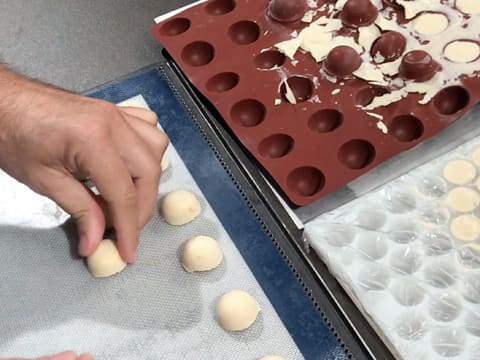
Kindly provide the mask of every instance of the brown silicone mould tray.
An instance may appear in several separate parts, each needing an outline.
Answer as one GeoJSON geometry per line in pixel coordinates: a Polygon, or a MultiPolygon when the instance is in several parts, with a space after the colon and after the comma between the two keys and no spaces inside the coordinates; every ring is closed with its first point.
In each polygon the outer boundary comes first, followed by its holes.
{"type": "MultiPolygon", "coordinates": [[[[235,135],[266,170],[292,203],[298,205],[305,205],[346,184],[393,156],[436,134],[461,116],[478,101],[480,90],[480,80],[475,76],[460,76],[458,84],[445,86],[425,105],[417,103],[424,95],[410,93],[399,101],[374,109],[388,129],[387,135],[378,129],[378,120],[361,107],[368,104],[373,97],[391,91],[387,86],[379,86],[351,75],[351,70],[361,58],[347,49],[338,48],[330,53],[325,61],[317,63],[310,54],[297,50],[294,62],[275,49],[275,44],[291,38],[294,31],[299,32],[310,24],[300,21],[297,12],[303,14],[307,2],[288,0],[275,0],[280,8],[276,15],[291,18],[297,21],[283,22],[274,20],[268,11],[269,0],[214,0],[199,4],[152,27],[151,33],[166,49],[197,90],[205,96],[217,110],[235,135]],[[322,67],[341,77],[341,81],[333,83],[321,74],[322,67]],[[285,78],[298,103],[288,103],[285,93],[285,78]],[[290,5],[295,11],[285,11],[290,5]]],[[[383,40],[373,43],[376,49],[393,58],[403,56],[403,77],[422,81],[441,69],[435,61],[426,64],[422,62],[428,55],[418,52],[402,55],[402,39],[396,39],[394,32],[382,32],[383,40]]],[[[372,4],[367,0],[349,0],[344,7],[350,6],[350,10],[337,11],[336,17],[342,19],[344,25],[349,22],[358,22],[350,26],[343,26],[336,34],[358,38],[358,23],[368,22],[373,13],[363,11],[372,4]]],[[[390,1],[384,1],[379,9],[378,17],[387,10],[396,14],[398,23],[406,22],[402,7],[390,1]]],[[[317,11],[313,19],[329,14],[327,5],[333,6],[331,1],[321,10],[324,0],[309,5],[317,11]]],[[[430,54],[433,59],[441,54],[430,54]]]]}

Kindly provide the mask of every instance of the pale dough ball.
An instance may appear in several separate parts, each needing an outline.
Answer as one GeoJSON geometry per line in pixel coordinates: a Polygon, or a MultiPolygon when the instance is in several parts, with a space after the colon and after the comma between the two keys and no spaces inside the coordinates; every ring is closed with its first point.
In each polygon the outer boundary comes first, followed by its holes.
{"type": "Polygon", "coordinates": [[[474,165],[469,162],[465,160],[455,160],[447,163],[443,170],[443,175],[446,180],[453,184],[462,185],[471,182],[475,178],[476,172],[474,165]]]}
{"type": "Polygon", "coordinates": [[[221,249],[217,241],[210,237],[204,236],[196,236],[185,243],[183,247],[182,258],[182,265],[187,272],[204,271],[208,271],[214,269],[222,262],[223,254],[221,249]]]}
{"type": "Polygon", "coordinates": [[[185,190],[178,190],[169,193],[164,198],[162,203],[161,212],[166,222],[172,225],[184,225],[195,219],[201,213],[201,208],[200,203],[193,193],[185,190]]]}
{"type": "Polygon", "coordinates": [[[476,14],[480,13],[480,1],[476,0],[455,0],[455,4],[457,8],[458,9],[464,13],[469,14],[476,14]]]}
{"type": "Polygon", "coordinates": [[[121,107],[124,112],[132,116],[134,116],[147,122],[153,125],[157,124],[158,117],[157,117],[156,113],[144,107],[142,103],[132,99],[129,99],[124,101],[117,104],[117,106],[121,107]]]}
{"type": "Polygon", "coordinates": [[[472,159],[475,164],[475,165],[480,166],[480,148],[476,148],[478,149],[475,149],[472,155],[472,159]]]}
{"type": "Polygon", "coordinates": [[[475,183],[478,190],[479,192],[480,190],[480,177],[477,178],[475,183]]]}
{"type": "Polygon", "coordinates": [[[265,356],[259,359],[260,360],[284,360],[286,359],[280,356],[274,355],[268,355],[266,356],[265,356]]]}
{"type": "Polygon", "coordinates": [[[250,327],[255,321],[260,310],[259,306],[255,299],[246,292],[239,290],[232,290],[221,296],[216,305],[216,318],[222,328],[228,331],[241,331],[250,327]]]}
{"type": "Polygon", "coordinates": [[[112,240],[108,239],[103,239],[100,243],[98,247],[94,253],[87,258],[87,265],[90,271],[94,277],[108,277],[120,272],[126,267],[126,264],[121,257],[118,251],[116,244],[112,240]]]}
{"type": "Polygon", "coordinates": [[[118,105],[116,106],[123,107],[132,107],[143,108],[143,104],[139,101],[134,99],[128,99],[116,104],[118,105]]]}
{"type": "Polygon", "coordinates": [[[476,239],[480,234],[480,223],[474,216],[468,215],[461,215],[452,220],[450,226],[450,230],[453,236],[460,240],[465,241],[472,241],[476,239]]]}
{"type": "Polygon", "coordinates": [[[472,61],[476,59],[480,56],[480,48],[478,44],[471,41],[458,40],[450,43],[444,48],[444,54],[450,61],[460,63],[467,63],[472,61]]]}
{"type": "Polygon", "coordinates": [[[167,153],[168,152],[165,152],[161,160],[161,171],[163,172],[169,167],[170,163],[169,157],[167,153]]]}
{"type": "Polygon", "coordinates": [[[427,13],[420,15],[415,19],[413,21],[413,26],[416,31],[421,34],[428,35],[433,35],[438,34],[443,31],[448,27],[448,20],[446,16],[442,14],[436,13],[427,13]]]}
{"type": "Polygon", "coordinates": [[[449,192],[447,196],[447,202],[450,207],[456,211],[461,212],[469,212],[474,210],[478,205],[480,201],[480,197],[478,193],[470,188],[464,187],[457,187],[449,192]]]}

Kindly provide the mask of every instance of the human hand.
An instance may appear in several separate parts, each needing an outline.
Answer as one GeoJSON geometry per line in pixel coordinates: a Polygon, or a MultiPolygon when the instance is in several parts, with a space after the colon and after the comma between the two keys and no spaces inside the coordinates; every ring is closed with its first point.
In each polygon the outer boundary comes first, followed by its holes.
{"type": "Polygon", "coordinates": [[[87,256],[94,252],[103,236],[105,228],[105,216],[101,206],[104,202],[116,234],[120,254],[127,263],[135,261],[139,230],[152,216],[156,203],[159,179],[161,173],[160,162],[168,142],[165,134],[127,109],[121,109],[110,103],[69,93],[23,78],[0,67],[0,167],[35,191],[56,201],[76,222],[78,229],[80,255],[87,256]],[[93,181],[100,193],[100,199],[75,179],[75,174],[83,173],[93,181]]]}
{"type": "MultiPolygon", "coordinates": [[[[83,354],[79,356],[77,356],[74,352],[68,351],[54,355],[50,356],[46,356],[35,359],[33,360],[93,360],[92,356],[88,354],[83,354]]],[[[26,359],[18,358],[10,358],[6,359],[0,359],[1,360],[24,360],[26,359]]]]}

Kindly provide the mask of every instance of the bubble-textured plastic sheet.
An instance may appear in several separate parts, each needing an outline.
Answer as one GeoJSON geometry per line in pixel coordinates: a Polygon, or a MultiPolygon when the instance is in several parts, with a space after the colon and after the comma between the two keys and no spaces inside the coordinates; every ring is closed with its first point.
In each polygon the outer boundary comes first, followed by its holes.
{"type": "Polygon", "coordinates": [[[173,147],[168,150],[171,164],[162,177],[159,198],[168,192],[177,189],[186,189],[194,192],[201,200],[202,214],[191,223],[180,227],[167,225],[157,212],[142,232],[137,263],[128,267],[121,273],[110,278],[96,279],[91,276],[82,260],[76,256],[75,228],[60,209],[48,199],[38,196],[3,173],[0,174],[2,209],[0,221],[0,251],[2,258],[0,265],[1,306],[0,325],[0,356],[20,356],[29,357],[52,353],[67,349],[93,353],[96,359],[256,359],[267,354],[279,354],[288,359],[302,359],[300,352],[230,238],[205,199],[173,147]],[[215,320],[215,301],[221,294],[232,289],[242,289],[250,293],[260,303],[261,313],[253,326],[245,332],[227,333],[220,328],[215,320]],[[220,267],[208,273],[187,274],[182,268],[178,259],[181,244],[186,240],[199,234],[211,236],[218,240],[224,252],[224,261],[220,267]]]}
{"type": "Polygon", "coordinates": [[[378,332],[402,359],[478,359],[480,351],[480,140],[478,137],[431,162],[423,165],[374,191],[339,208],[317,217],[306,225],[306,235],[309,243],[374,325],[378,332]]]}

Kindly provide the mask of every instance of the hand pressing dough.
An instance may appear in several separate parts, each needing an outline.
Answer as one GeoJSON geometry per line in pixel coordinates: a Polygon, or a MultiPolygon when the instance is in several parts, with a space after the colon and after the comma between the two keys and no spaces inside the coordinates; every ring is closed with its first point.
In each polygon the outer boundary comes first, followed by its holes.
{"type": "Polygon", "coordinates": [[[463,185],[470,182],[475,178],[476,172],[474,165],[469,162],[465,160],[455,160],[447,163],[443,170],[443,175],[445,179],[449,182],[453,184],[459,185],[463,185]]]}
{"type": "Polygon", "coordinates": [[[453,236],[460,240],[465,241],[472,241],[476,239],[480,234],[480,223],[474,216],[468,215],[461,215],[452,220],[450,226],[450,230],[453,236]]]}
{"type": "Polygon", "coordinates": [[[450,207],[456,211],[461,212],[469,212],[474,210],[478,205],[480,201],[480,197],[478,193],[470,188],[464,187],[457,187],[450,191],[447,197],[447,202],[450,207]]]}
{"type": "Polygon", "coordinates": [[[145,108],[140,102],[130,99],[124,101],[117,104],[117,106],[121,107],[123,111],[130,115],[141,119],[153,125],[156,125],[158,118],[155,112],[145,108]]]}
{"type": "Polygon", "coordinates": [[[255,321],[260,310],[259,306],[255,299],[246,292],[239,290],[232,290],[221,296],[216,305],[216,317],[218,322],[223,329],[227,331],[241,331],[250,327],[255,321]]]}
{"type": "Polygon", "coordinates": [[[126,264],[121,257],[118,251],[116,244],[112,240],[108,239],[103,239],[100,243],[98,247],[94,253],[87,258],[87,265],[90,271],[94,277],[108,277],[120,272],[126,267],[126,264]]]}
{"type": "Polygon", "coordinates": [[[144,108],[136,107],[122,107],[122,111],[127,114],[135,117],[139,119],[143,120],[152,125],[156,126],[158,118],[155,112],[149,110],[144,108]]]}
{"type": "Polygon", "coordinates": [[[275,355],[268,355],[266,356],[265,356],[259,359],[260,360],[286,360],[283,357],[275,355]]]}
{"type": "Polygon", "coordinates": [[[214,269],[222,262],[223,254],[221,249],[217,241],[210,237],[204,236],[197,236],[187,241],[183,246],[182,259],[182,265],[187,272],[206,271],[214,269]]]}
{"type": "Polygon", "coordinates": [[[174,225],[184,225],[195,219],[201,213],[201,207],[199,202],[193,193],[185,190],[178,190],[169,193],[163,198],[161,209],[161,213],[167,223],[174,225]]]}

